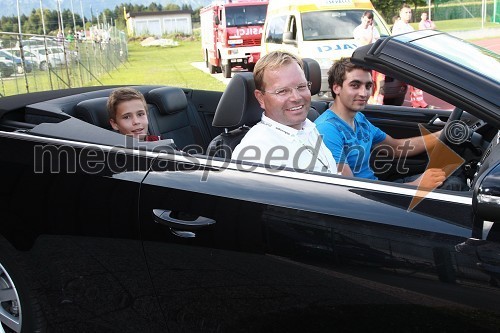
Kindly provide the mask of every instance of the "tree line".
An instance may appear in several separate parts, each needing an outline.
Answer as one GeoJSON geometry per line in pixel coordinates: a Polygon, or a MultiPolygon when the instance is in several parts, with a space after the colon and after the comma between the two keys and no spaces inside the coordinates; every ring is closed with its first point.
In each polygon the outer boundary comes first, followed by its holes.
{"type": "MultiPolygon", "coordinates": [[[[193,22],[199,22],[199,14],[201,7],[193,10],[190,4],[184,4],[180,6],[176,4],[168,4],[164,6],[153,1],[149,6],[128,3],[124,3],[116,6],[114,10],[106,9],[101,12],[98,16],[91,13],[91,17],[84,17],[85,21],[85,30],[93,25],[105,23],[115,26],[119,29],[125,30],[126,26],[124,14],[124,7],[127,13],[134,12],[154,12],[180,10],[192,11],[192,18],[193,22]]],[[[25,34],[44,34],[44,29],[42,23],[41,9],[33,9],[29,15],[22,14],[20,18],[21,24],[21,31],[25,34]]],[[[59,14],[58,10],[43,9],[43,21],[45,25],[45,32],[49,35],[56,35],[61,28],[59,14]]],[[[68,9],[64,9],[61,13],[62,20],[65,32],[83,29],[83,20],[81,15],[68,9]]],[[[19,32],[17,16],[2,16],[0,20],[1,32],[19,32]]]]}

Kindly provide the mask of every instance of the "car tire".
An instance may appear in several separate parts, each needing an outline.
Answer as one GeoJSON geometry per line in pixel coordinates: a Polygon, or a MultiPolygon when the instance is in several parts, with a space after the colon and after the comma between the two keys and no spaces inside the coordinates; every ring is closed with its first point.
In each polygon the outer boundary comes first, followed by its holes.
{"type": "Polygon", "coordinates": [[[44,61],[40,63],[40,70],[44,71],[48,70],[48,66],[46,61],[44,61]]]}
{"type": "Polygon", "coordinates": [[[231,78],[231,67],[228,63],[228,65],[222,65],[222,69],[223,75],[225,78],[231,78]]]}
{"type": "Polygon", "coordinates": [[[215,74],[217,71],[216,66],[215,66],[211,64],[208,65],[210,66],[208,66],[210,74],[215,74]]]}
{"type": "Polygon", "coordinates": [[[8,299],[4,299],[0,304],[0,323],[1,327],[0,332],[4,332],[8,333],[15,332],[46,332],[46,326],[41,307],[37,301],[35,295],[35,291],[30,288],[26,280],[26,270],[22,269],[20,261],[15,258],[16,251],[10,249],[4,246],[0,246],[0,291],[12,290],[11,294],[3,293],[8,299]]]}

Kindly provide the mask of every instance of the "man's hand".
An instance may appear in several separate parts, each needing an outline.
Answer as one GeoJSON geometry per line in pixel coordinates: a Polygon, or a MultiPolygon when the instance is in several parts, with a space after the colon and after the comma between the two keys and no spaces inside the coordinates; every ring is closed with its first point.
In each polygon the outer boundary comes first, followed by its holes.
{"type": "Polygon", "coordinates": [[[431,168],[426,170],[421,176],[414,181],[407,184],[415,185],[422,189],[433,189],[438,187],[442,185],[446,178],[445,172],[443,170],[435,168],[431,168]]]}

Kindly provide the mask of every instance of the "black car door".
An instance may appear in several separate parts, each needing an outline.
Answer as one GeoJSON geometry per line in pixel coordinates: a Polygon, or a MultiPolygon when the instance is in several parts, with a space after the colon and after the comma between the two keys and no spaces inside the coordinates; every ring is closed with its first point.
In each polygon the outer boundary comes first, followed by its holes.
{"type": "Polygon", "coordinates": [[[160,330],[164,328],[150,281],[140,241],[137,220],[137,207],[140,184],[148,168],[150,157],[137,151],[36,136],[32,133],[2,132],[0,136],[0,210],[1,214],[0,233],[0,261],[7,276],[13,277],[12,284],[1,288],[16,288],[18,296],[4,299],[5,292],[1,298],[3,309],[14,309],[8,304],[16,304],[18,310],[1,313],[11,317],[15,330],[21,317],[23,330],[34,331],[44,327],[53,332],[90,331],[94,332],[160,330]],[[35,317],[44,322],[33,323],[35,317]]]}
{"type": "MultiPolygon", "coordinates": [[[[414,279],[407,288],[411,289],[421,277],[429,275],[452,283],[472,269],[478,275],[473,258],[456,253],[454,246],[471,236],[472,203],[470,194],[434,193],[410,211],[409,206],[415,191],[408,186],[294,172],[253,167],[194,157],[166,154],[159,157],[142,184],[139,213],[146,257],[165,320],[169,329],[212,330],[230,330],[243,327],[262,329],[291,322],[306,329],[303,323],[296,323],[297,315],[308,322],[316,314],[327,324],[332,307],[350,304],[426,304],[429,299],[410,300],[403,294],[386,292],[391,283],[379,288],[367,288],[365,277],[360,280],[350,273],[341,273],[347,264],[361,263],[398,273],[403,285],[414,279]]],[[[480,275],[484,281],[488,275],[480,275]]]]}

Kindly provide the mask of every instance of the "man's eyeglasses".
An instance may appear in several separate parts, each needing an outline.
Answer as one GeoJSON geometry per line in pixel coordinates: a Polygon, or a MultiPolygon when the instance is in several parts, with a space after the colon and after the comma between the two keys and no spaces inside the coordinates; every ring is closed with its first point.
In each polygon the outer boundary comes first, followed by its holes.
{"type": "Polygon", "coordinates": [[[298,85],[295,87],[287,87],[279,88],[274,91],[261,91],[262,93],[266,93],[275,95],[281,97],[285,97],[290,96],[295,88],[299,93],[303,93],[310,90],[312,85],[312,82],[308,81],[309,82],[302,83],[298,85]]]}

